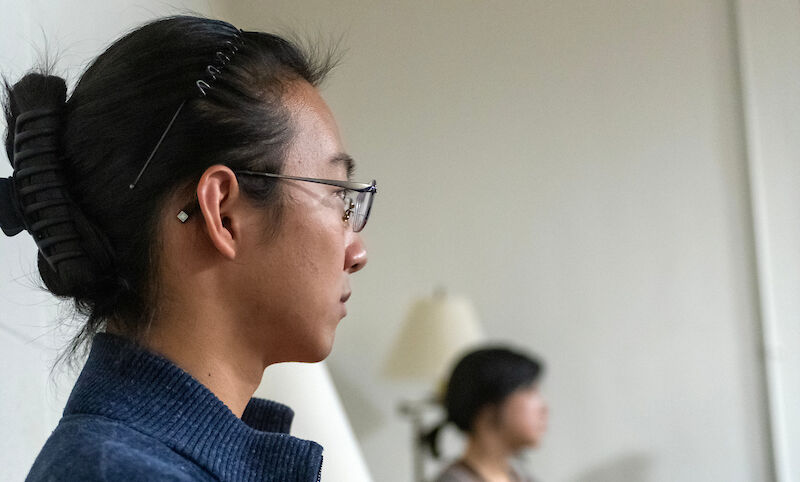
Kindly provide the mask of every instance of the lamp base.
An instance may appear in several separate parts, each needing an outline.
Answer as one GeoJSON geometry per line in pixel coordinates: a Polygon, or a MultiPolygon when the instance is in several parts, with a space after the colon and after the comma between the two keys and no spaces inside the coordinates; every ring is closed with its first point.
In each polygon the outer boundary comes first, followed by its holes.
{"type": "Polygon", "coordinates": [[[401,401],[398,405],[398,409],[401,414],[410,419],[412,426],[412,451],[414,470],[414,478],[415,482],[426,482],[425,471],[425,449],[423,441],[427,430],[425,422],[425,415],[440,407],[434,396],[431,396],[426,398],[418,400],[407,400],[401,401]]]}

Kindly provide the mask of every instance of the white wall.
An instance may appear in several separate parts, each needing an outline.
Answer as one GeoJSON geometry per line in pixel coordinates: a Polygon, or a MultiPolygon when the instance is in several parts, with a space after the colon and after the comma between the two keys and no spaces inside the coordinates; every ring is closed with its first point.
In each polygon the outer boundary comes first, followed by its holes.
{"type": "Polygon", "coordinates": [[[442,284],[475,300],[489,333],[541,353],[550,364],[546,390],[552,406],[552,427],[544,446],[527,461],[534,472],[546,481],[768,481],[771,477],[763,369],[759,352],[759,314],[733,4],[724,0],[640,1],[373,1],[363,0],[255,1],[237,1],[230,16],[246,28],[288,27],[305,32],[345,33],[348,56],[324,90],[359,166],[358,179],[378,178],[380,191],[365,235],[372,260],[355,278],[350,316],[341,324],[330,365],[377,481],[409,481],[408,427],[393,410],[397,399],[422,394],[426,387],[393,385],[379,377],[380,365],[411,299],[442,284]]]}

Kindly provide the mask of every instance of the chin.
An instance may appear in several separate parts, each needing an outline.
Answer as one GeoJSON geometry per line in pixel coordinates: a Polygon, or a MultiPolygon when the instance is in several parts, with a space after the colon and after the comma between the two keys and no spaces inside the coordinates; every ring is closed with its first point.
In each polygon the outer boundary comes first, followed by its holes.
{"type": "Polygon", "coordinates": [[[297,361],[307,363],[316,363],[325,360],[331,353],[333,346],[333,336],[331,336],[329,340],[321,340],[314,345],[308,347],[297,361]]]}
{"type": "Polygon", "coordinates": [[[519,437],[513,445],[515,451],[530,449],[534,449],[539,447],[541,442],[541,435],[535,435],[530,434],[523,436],[519,437]]]}
{"type": "Polygon", "coordinates": [[[527,446],[531,448],[537,448],[541,445],[542,439],[542,434],[538,434],[534,437],[531,437],[528,441],[527,446]]]}

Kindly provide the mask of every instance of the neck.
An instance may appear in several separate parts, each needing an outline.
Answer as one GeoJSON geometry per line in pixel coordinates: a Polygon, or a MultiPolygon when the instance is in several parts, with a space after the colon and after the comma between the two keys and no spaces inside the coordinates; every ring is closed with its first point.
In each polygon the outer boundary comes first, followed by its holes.
{"type": "Polygon", "coordinates": [[[489,482],[501,482],[512,480],[510,476],[511,470],[510,459],[514,454],[500,438],[490,434],[477,433],[470,436],[468,442],[463,458],[469,466],[478,471],[482,478],[489,482]]]}
{"type": "Polygon", "coordinates": [[[196,309],[181,310],[180,314],[162,312],[143,338],[142,344],[149,349],[162,355],[187,372],[204,385],[232,411],[237,417],[241,416],[261,381],[265,364],[259,354],[247,350],[247,344],[230,329],[232,325],[225,322],[223,313],[215,313],[214,307],[195,307],[196,309]]]}

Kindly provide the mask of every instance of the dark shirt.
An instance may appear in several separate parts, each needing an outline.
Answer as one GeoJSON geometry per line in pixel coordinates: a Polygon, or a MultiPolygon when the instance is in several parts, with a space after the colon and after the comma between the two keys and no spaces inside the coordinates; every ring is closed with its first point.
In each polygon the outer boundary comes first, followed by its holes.
{"type": "Polygon", "coordinates": [[[66,405],[63,417],[39,454],[26,481],[190,481],[318,481],[321,473],[322,447],[314,442],[299,439],[288,435],[294,413],[290,408],[275,402],[252,398],[240,420],[206,387],[167,359],[138,347],[124,338],[107,334],[97,334],[94,340],[90,354],[66,405]]]}

